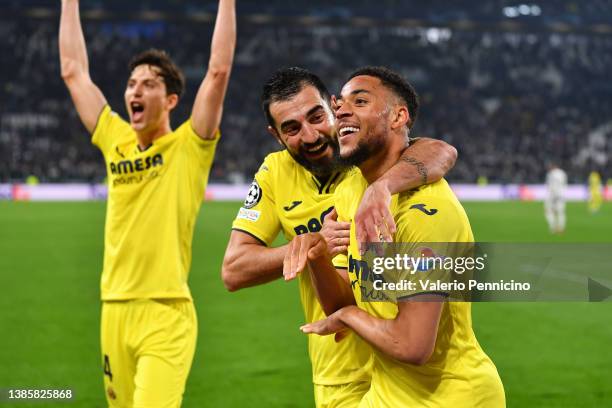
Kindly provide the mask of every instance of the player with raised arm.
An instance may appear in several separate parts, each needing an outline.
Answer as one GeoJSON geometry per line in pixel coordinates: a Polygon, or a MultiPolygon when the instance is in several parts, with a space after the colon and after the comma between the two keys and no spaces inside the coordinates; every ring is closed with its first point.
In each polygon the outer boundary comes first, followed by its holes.
{"type": "MultiPolygon", "coordinates": [[[[333,193],[347,176],[347,172],[337,162],[338,147],[329,92],[317,76],[301,68],[289,68],[278,70],[265,85],[262,99],[264,112],[269,124],[268,130],[286,149],[267,156],[256,175],[244,204],[235,220],[223,263],[222,277],[227,288],[233,290],[264,283],[282,277],[283,260],[288,246],[269,247],[280,232],[289,240],[305,233],[319,231],[326,236],[330,252],[336,254],[346,251],[348,243],[348,222],[337,222],[333,202],[333,193]]],[[[370,373],[370,349],[354,335],[340,345],[328,338],[313,336],[309,338],[309,354],[312,365],[315,399],[318,407],[355,407],[369,387],[370,373]]],[[[372,194],[362,208],[363,217],[367,222],[372,218],[387,223],[392,231],[394,222],[388,215],[388,207],[392,193],[413,188],[439,179],[454,165],[456,150],[444,142],[422,138],[406,149],[405,153],[371,190],[372,194]]],[[[307,323],[324,318],[325,314],[318,302],[308,275],[302,274],[299,284],[300,296],[307,323]]]]}
{"type": "Polygon", "coordinates": [[[222,110],[232,64],[236,39],[235,0],[220,0],[212,41],[208,70],[197,93],[190,118],[175,130],[171,129],[170,114],[182,95],[184,84],[183,75],[165,52],[157,50],[146,51],[136,56],[129,65],[130,73],[124,96],[130,121],[125,121],[112,111],[101,91],[90,79],[88,57],[80,20],[78,0],[63,0],[59,34],[61,72],[82,121],[92,136],[92,142],[102,151],[107,169],[109,190],[106,217],[104,263],[101,281],[102,314],[101,319],[101,344],[105,386],[108,404],[113,407],[180,407],[196,344],[197,322],[191,294],[187,283],[191,260],[193,229],[204,194],[218,139],[222,110]]]}
{"type": "MultiPolygon", "coordinates": [[[[361,290],[373,276],[363,264],[352,227],[349,248],[348,273],[335,270],[323,236],[317,233],[301,235],[290,243],[284,266],[285,276],[310,275],[324,309],[334,312],[325,319],[304,325],[302,331],[311,334],[355,333],[375,350],[371,387],[358,407],[393,408],[417,406],[437,407],[494,408],[505,406],[504,390],[495,366],[479,345],[472,330],[470,302],[446,302],[444,293],[433,293],[418,289],[396,301],[363,301],[361,290]]],[[[335,203],[340,219],[351,219],[357,208],[358,200],[369,185],[375,182],[396,162],[406,149],[406,141],[417,116],[418,100],[413,88],[396,73],[381,67],[367,67],[354,72],[343,87],[341,97],[335,106],[341,156],[358,167],[336,191],[335,203]]],[[[446,181],[442,179],[411,192],[393,195],[391,210],[397,226],[394,242],[408,243],[455,242],[474,242],[468,218],[446,181]]]]}

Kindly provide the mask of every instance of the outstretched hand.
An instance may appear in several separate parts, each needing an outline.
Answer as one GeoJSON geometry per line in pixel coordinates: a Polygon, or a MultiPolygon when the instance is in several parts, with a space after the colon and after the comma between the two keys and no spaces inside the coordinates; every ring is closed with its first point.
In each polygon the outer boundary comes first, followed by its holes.
{"type": "Polygon", "coordinates": [[[348,328],[342,321],[340,318],[340,314],[341,310],[340,310],[330,315],[325,319],[309,323],[301,326],[300,329],[304,334],[315,334],[323,336],[326,335],[335,334],[335,341],[338,342],[348,335],[348,328]]]}
{"type": "Polygon", "coordinates": [[[305,269],[308,261],[312,261],[321,257],[330,257],[327,248],[327,244],[325,239],[321,233],[307,233],[295,237],[290,243],[283,262],[283,276],[286,281],[292,280],[305,269]]]}

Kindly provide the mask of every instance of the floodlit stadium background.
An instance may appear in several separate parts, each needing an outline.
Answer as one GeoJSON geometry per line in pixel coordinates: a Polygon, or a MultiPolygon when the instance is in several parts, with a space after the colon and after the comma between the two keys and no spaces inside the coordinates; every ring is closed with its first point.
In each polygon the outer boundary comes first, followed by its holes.
{"type": "MultiPolygon", "coordinates": [[[[305,338],[297,331],[302,319],[296,286],[281,282],[228,295],[219,278],[220,266],[231,222],[240,203],[216,200],[239,198],[265,155],[279,147],[267,132],[259,103],[261,84],[280,66],[301,65],[318,73],[335,93],[350,70],[365,64],[387,65],[403,73],[414,84],[422,99],[422,110],[413,134],[442,138],[457,147],[460,159],[447,177],[465,203],[477,240],[492,242],[611,242],[612,206],[606,202],[598,214],[590,215],[585,204],[587,173],[597,169],[605,182],[611,177],[612,143],[612,0],[576,1],[428,1],[276,1],[240,1],[237,51],[221,129],[223,134],[211,176],[211,186],[196,227],[191,281],[200,323],[198,350],[185,396],[185,406],[313,406],[305,338]],[[567,172],[571,185],[567,232],[558,238],[548,235],[541,202],[546,162],[556,161],[567,172]]],[[[0,5],[0,283],[0,387],[71,387],[77,396],[70,406],[104,407],[98,336],[99,310],[98,287],[101,262],[105,188],[103,158],[91,144],[60,78],[57,39],[59,0],[4,0],[0,5]]],[[[612,400],[610,343],[612,345],[611,304],[558,303],[550,304],[474,304],[474,324],[478,338],[497,365],[506,389],[509,407],[599,407],[612,400]]],[[[114,109],[124,115],[123,96],[128,60],[135,52],[153,46],[168,50],[188,76],[187,91],[172,119],[175,125],[185,119],[206,66],[216,2],[192,0],[136,1],[82,1],[82,15],[92,75],[114,109]]]]}

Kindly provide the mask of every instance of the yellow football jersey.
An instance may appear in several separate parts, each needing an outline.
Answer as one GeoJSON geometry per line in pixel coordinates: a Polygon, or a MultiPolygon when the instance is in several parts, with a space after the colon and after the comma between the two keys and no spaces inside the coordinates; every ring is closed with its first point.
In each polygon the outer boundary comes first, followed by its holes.
{"type": "Polygon", "coordinates": [[[594,171],[589,174],[589,179],[588,177],[589,183],[589,187],[591,191],[592,192],[601,190],[602,185],[601,178],[600,174],[598,172],[594,171]]]}
{"type": "MultiPolygon", "coordinates": [[[[442,407],[477,407],[496,408],[505,406],[503,386],[493,363],[480,347],[472,330],[471,313],[471,304],[466,302],[445,302],[441,315],[434,352],[428,362],[422,366],[401,363],[379,351],[374,349],[374,365],[371,388],[359,407],[409,407],[413,406],[442,407]]],[[[467,215],[444,179],[412,191],[393,196],[391,208],[397,227],[394,242],[473,242],[473,236],[467,215]]],[[[349,275],[359,307],[376,317],[383,319],[394,319],[398,312],[397,302],[366,302],[361,300],[361,268],[356,266],[361,260],[356,243],[354,223],[351,228],[351,241],[349,249],[349,275]]],[[[337,191],[336,207],[340,218],[351,219],[357,208],[359,200],[367,186],[367,182],[356,168],[337,191]]]]}
{"type": "MultiPolygon", "coordinates": [[[[255,237],[267,246],[271,245],[281,230],[288,241],[301,234],[320,231],[323,223],[323,219],[333,208],[334,193],[336,188],[345,178],[345,172],[336,172],[326,180],[319,180],[292,158],[285,149],[267,156],[255,177],[243,206],[239,211],[233,225],[233,229],[245,232],[255,237]]],[[[330,336],[309,335],[309,354],[312,365],[314,384],[329,385],[345,384],[357,381],[369,381],[370,372],[368,363],[371,355],[369,346],[356,336],[352,335],[338,343],[330,336]]],[[[299,274],[299,289],[306,322],[310,322],[324,319],[325,315],[316,297],[308,272],[299,274]]],[[[345,257],[340,256],[333,260],[338,267],[346,266],[345,257]]]]}
{"type": "Polygon", "coordinates": [[[101,113],[92,138],[92,143],[99,147],[105,158],[108,177],[108,197],[105,230],[104,264],[101,282],[101,300],[118,300],[142,298],[192,298],[187,283],[191,260],[193,229],[203,197],[218,138],[208,141],[202,140],[193,130],[190,121],[185,122],[176,130],[158,139],[146,151],[140,151],[137,142],[137,136],[128,123],[106,106],[101,113]]]}

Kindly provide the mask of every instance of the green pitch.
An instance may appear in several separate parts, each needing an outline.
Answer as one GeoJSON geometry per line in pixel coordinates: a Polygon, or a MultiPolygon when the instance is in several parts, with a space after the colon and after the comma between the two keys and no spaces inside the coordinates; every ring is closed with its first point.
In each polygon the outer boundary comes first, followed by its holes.
{"type": "MultiPolygon", "coordinates": [[[[72,388],[76,395],[74,402],[52,406],[81,407],[105,407],[99,346],[99,316],[98,285],[102,259],[103,241],[104,203],[0,203],[0,388],[72,388]]],[[[184,401],[184,407],[313,407],[306,339],[298,330],[302,317],[296,284],[279,282],[234,293],[227,293],[220,280],[220,267],[232,220],[239,203],[206,203],[201,212],[195,233],[191,282],[200,324],[198,346],[184,401]]],[[[612,303],[594,304],[578,303],[518,304],[474,304],[474,326],[482,346],[495,362],[505,386],[509,407],[602,407],[612,401],[612,354],[610,350],[612,343],[612,303]]],[[[547,233],[541,203],[465,203],[477,239],[481,241],[516,241],[612,242],[612,205],[606,204],[596,216],[588,214],[584,203],[568,204],[568,229],[564,236],[552,237],[547,233]]],[[[50,405],[18,403],[17,407],[50,405]]],[[[0,408],[11,405],[0,400],[0,408]]]]}

